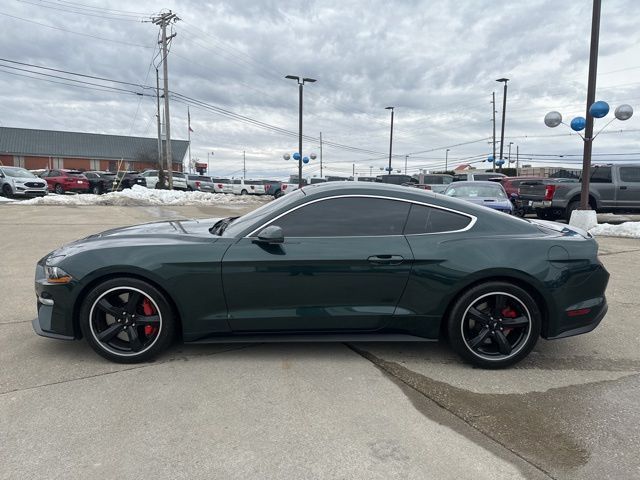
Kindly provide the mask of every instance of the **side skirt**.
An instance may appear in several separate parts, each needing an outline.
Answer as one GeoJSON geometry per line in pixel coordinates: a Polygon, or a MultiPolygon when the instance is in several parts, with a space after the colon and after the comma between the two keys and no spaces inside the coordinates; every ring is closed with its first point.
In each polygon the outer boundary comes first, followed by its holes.
{"type": "Polygon", "coordinates": [[[345,333],[343,334],[249,334],[217,335],[184,343],[193,344],[226,343],[289,343],[298,342],[302,343],[307,342],[336,342],[340,343],[345,342],[434,342],[439,340],[404,334],[369,334],[345,333]]]}

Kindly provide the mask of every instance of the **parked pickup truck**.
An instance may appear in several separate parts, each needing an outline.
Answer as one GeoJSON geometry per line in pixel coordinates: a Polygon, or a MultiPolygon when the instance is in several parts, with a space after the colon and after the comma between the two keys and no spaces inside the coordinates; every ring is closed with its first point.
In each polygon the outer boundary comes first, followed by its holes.
{"type": "MultiPolygon", "coordinates": [[[[640,164],[621,164],[609,165],[594,165],[591,169],[589,203],[592,209],[600,213],[605,212],[621,213],[626,212],[640,212],[640,164]]],[[[519,188],[519,198],[524,204],[533,208],[539,218],[550,220],[561,218],[570,219],[572,211],[579,207],[582,182],[568,182],[563,179],[545,179],[541,181],[523,182],[519,188]]]]}

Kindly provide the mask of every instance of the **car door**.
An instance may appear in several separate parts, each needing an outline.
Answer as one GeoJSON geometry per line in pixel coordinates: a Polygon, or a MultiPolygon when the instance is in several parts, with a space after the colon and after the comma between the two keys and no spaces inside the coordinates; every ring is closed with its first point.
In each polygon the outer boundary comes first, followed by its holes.
{"type": "Polygon", "coordinates": [[[640,210],[640,166],[621,166],[618,171],[619,181],[617,187],[616,207],[621,210],[640,210]]]}
{"type": "Polygon", "coordinates": [[[406,284],[414,256],[402,231],[411,204],[402,201],[362,196],[342,196],[316,200],[291,210],[268,223],[282,228],[284,239],[283,244],[265,244],[257,242],[257,233],[268,225],[256,225],[254,231],[231,246],[224,256],[222,264],[223,285],[229,313],[229,324],[234,331],[372,331],[386,326],[392,317],[406,284]]]}
{"type": "Polygon", "coordinates": [[[615,207],[616,199],[616,194],[615,187],[612,180],[612,172],[610,166],[594,166],[590,178],[590,190],[597,192],[599,200],[599,208],[606,209],[615,207]]]}

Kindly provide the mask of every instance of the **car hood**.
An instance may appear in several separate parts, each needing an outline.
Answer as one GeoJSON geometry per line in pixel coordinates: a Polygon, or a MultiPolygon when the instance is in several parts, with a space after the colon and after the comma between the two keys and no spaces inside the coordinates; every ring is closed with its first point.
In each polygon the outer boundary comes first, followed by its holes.
{"type": "Polygon", "coordinates": [[[46,184],[46,181],[38,177],[7,177],[6,176],[5,181],[13,179],[16,183],[18,183],[22,184],[27,183],[34,182],[42,184],[46,184]]]}
{"type": "MultiPolygon", "coordinates": [[[[52,260],[57,257],[61,258],[92,249],[114,247],[124,247],[146,245],[157,245],[199,243],[205,242],[210,243],[216,242],[221,238],[210,233],[209,229],[218,219],[214,218],[201,220],[175,220],[156,222],[112,229],[92,235],[68,244],[50,253],[46,258],[52,260]]],[[[48,263],[55,264],[54,260],[48,263]]]]}

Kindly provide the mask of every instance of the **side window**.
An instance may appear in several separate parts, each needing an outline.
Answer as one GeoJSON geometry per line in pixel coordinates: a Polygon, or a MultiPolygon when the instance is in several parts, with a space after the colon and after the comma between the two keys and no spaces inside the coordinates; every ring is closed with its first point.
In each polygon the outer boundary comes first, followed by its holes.
{"type": "Polygon", "coordinates": [[[447,232],[461,230],[468,226],[471,221],[469,217],[445,210],[415,204],[412,205],[404,232],[405,235],[447,232]]]}
{"type": "Polygon", "coordinates": [[[411,206],[407,202],[365,197],[348,197],[323,200],[304,206],[293,211],[274,221],[273,225],[281,226],[285,237],[379,236],[390,235],[401,235],[411,206]]]}
{"type": "Polygon", "coordinates": [[[593,169],[591,176],[591,183],[612,183],[611,167],[599,167],[593,169]]]}
{"type": "Polygon", "coordinates": [[[640,167],[620,167],[620,177],[621,181],[626,182],[640,183],[640,167]]]}
{"type": "Polygon", "coordinates": [[[58,177],[62,176],[62,175],[60,171],[51,171],[48,176],[51,177],[58,177]]]}

